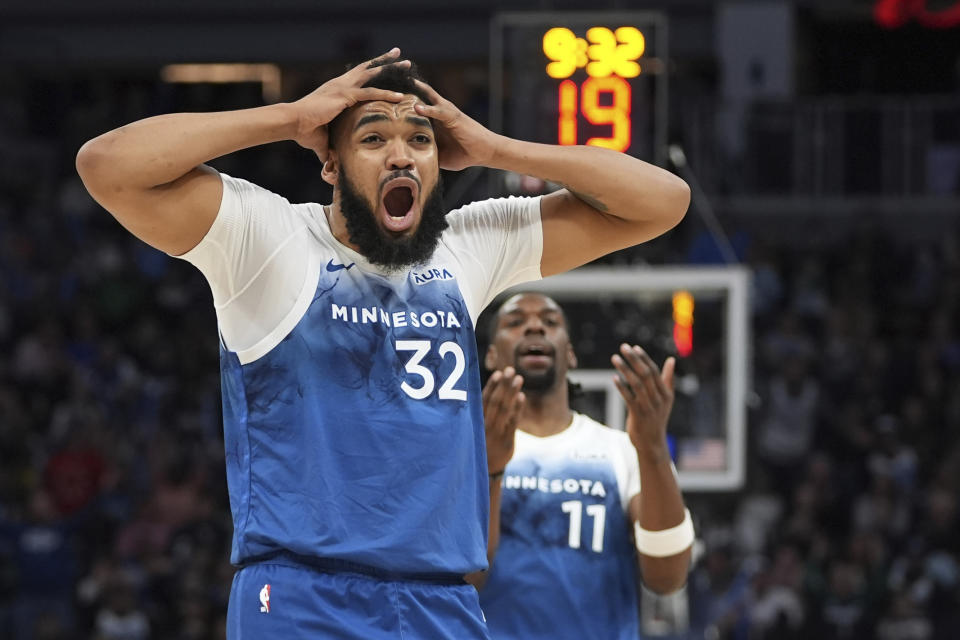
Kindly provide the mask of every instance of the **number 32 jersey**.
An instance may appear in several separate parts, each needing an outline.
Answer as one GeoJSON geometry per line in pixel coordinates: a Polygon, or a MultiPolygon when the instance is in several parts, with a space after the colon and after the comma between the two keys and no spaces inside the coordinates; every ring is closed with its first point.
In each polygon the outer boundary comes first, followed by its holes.
{"type": "Polygon", "coordinates": [[[502,289],[540,277],[542,246],[539,199],[512,198],[474,203],[446,215],[449,225],[433,255],[418,266],[389,274],[334,239],[321,205],[294,204],[251,183],[222,175],[224,194],[217,217],[202,242],[182,257],[202,270],[212,289],[221,337],[221,371],[227,475],[234,529],[231,560],[238,565],[279,552],[357,563],[396,574],[439,573],[463,574],[484,568],[489,500],[480,384],[474,327],[477,315],[502,289]]]}
{"type": "Polygon", "coordinates": [[[641,491],[637,455],[626,433],[609,428],[581,414],[575,414],[572,424],[561,433],[542,438],[517,430],[514,456],[505,469],[501,507],[501,536],[495,559],[480,598],[492,638],[507,640],[635,640],[639,637],[637,560],[628,525],[628,504],[641,491]]]}

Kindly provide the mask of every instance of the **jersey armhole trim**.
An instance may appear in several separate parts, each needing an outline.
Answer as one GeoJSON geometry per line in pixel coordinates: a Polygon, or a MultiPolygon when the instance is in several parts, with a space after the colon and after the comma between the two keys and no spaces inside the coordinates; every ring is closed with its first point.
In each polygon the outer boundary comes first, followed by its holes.
{"type": "MultiPolygon", "coordinates": [[[[291,241],[307,229],[306,225],[299,228],[289,233],[287,237],[274,249],[259,268],[247,281],[239,290],[233,292],[229,299],[217,306],[220,308],[225,308],[246,291],[259,276],[285,247],[291,241]]],[[[230,274],[232,288],[232,273],[229,269],[227,274],[230,274]]],[[[223,251],[223,247],[216,243],[217,246],[223,251]]]]}
{"type": "MultiPolygon", "coordinates": [[[[629,495],[633,491],[629,484],[631,473],[631,467],[634,463],[632,458],[636,456],[635,450],[626,433],[613,431],[612,435],[611,448],[616,454],[613,459],[613,464],[616,477],[621,505],[625,513],[629,514],[629,505],[635,495],[639,495],[640,491],[629,495]]],[[[638,484],[639,482],[639,468],[636,469],[638,484]]]]}
{"type": "Polygon", "coordinates": [[[308,255],[308,262],[303,286],[292,308],[273,330],[250,348],[235,352],[241,365],[246,365],[262,357],[268,353],[275,347],[290,333],[303,317],[313,300],[318,283],[320,271],[320,263],[312,250],[308,255]]]}

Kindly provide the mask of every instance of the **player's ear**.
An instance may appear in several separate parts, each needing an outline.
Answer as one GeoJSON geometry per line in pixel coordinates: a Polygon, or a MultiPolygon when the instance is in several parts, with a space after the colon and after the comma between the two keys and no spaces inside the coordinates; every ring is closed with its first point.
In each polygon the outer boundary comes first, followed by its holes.
{"type": "Polygon", "coordinates": [[[496,368],[496,352],[493,344],[490,344],[487,350],[485,355],[484,364],[485,368],[489,371],[494,371],[496,368]]]}
{"type": "Polygon", "coordinates": [[[567,347],[567,359],[568,369],[576,369],[578,365],[578,361],[572,345],[568,344],[567,347]]]}
{"type": "Polygon", "coordinates": [[[332,186],[336,186],[338,181],[339,173],[339,161],[335,149],[329,149],[327,158],[323,165],[321,172],[321,176],[323,180],[332,186]]]}

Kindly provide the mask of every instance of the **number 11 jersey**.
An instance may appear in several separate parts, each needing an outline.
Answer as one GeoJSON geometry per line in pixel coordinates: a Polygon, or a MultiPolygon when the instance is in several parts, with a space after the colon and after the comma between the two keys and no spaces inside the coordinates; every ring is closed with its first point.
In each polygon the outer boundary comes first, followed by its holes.
{"type": "Polygon", "coordinates": [[[492,638],[503,640],[635,640],[639,637],[637,557],[630,533],[629,502],[641,491],[637,454],[626,433],[609,428],[581,414],[575,414],[570,427],[557,434],[542,438],[517,430],[514,456],[505,468],[501,506],[500,543],[487,581],[479,596],[492,638]]]}

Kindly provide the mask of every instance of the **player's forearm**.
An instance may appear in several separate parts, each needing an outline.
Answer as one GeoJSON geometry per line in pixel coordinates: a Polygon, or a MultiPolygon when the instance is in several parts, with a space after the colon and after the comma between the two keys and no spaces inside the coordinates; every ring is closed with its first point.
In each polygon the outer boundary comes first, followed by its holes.
{"type": "Polygon", "coordinates": [[[563,185],[586,203],[605,213],[628,220],[640,222],[663,221],[674,224],[683,218],[689,204],[690,192],[685,182],[670,172],[622,153],[593,146],[563,146],[539,144],[501,137],[489,166],[496,168],[534,176],[563,185]]]}
{"type": "Polygon", "coordinates": [[[638,452],[641,484],[640,503],[641,507],[639,521],[642,528],[652,531],[667,529],[676,526],[684,519],[685,511],[683,499],[672,466],[668,448],[665,443],[662,447],[645,449],[638,452]]]}
{"type": "Polygon", "coordinates": [[[277,104],[253,109],[211,113],[180,113],[157,116],[138,121],[108,132],[87,142],[78,152],[77,167],[85,182],[109,183],[131,189],[148,189],[172,182],[196,167],[215,158],[243,149],[293,137],[297,130],[297,118],[287,104],[277,104]]]}
{"type": "MultiPolygon", "coordinates": [[[[638,452],[642,490],[640,494],[639,526],[648,531],[661,531],[680,525],[685,516],[685,505],[670,460],[669,453],[664,442],[663,447],[648,448],[638,452]]],[[[690,560],[690,548],[684,551],[667,557],[655,557],[639,554],[644,584],[656,593],[669,593],[681,588],[686,581],[690,560]]]]}
{"type": "Polygon", "coordinates": [[[499,544],[500,530],[500,514],[502,491],[502,482],[503,476],[501,475],[495,478],[491,477],[489,485],[490,505],[489,522],[487,554],[488,562],[491,566],[499,544]]]}

